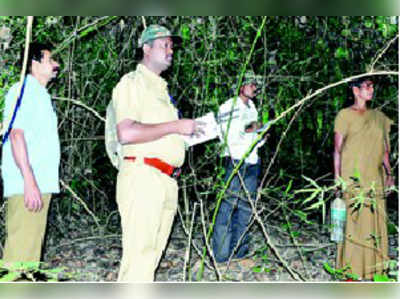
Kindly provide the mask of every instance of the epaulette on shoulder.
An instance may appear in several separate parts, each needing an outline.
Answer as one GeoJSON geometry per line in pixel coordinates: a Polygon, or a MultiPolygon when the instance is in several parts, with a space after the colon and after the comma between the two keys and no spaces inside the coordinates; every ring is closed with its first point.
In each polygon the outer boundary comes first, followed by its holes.
{"type": "Polygon", "coordinates": [[[134,71],[127,73],[122,76],[119,81],[117,85],[114,89],[120,86],[122,86],[135,79],[135,71],[134,71]]]}
{"type": "Polygon", "coordinates": [[[136,75],[136,71],[131,71],[133,72],[130,72],[123,76],[126,77],[127,79],[134,80],[136,75]]]}

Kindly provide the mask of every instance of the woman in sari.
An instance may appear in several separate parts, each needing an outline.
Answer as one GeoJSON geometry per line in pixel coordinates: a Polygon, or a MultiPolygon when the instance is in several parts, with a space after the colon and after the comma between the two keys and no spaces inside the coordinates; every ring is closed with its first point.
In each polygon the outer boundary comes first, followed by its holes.
{"type": "Polygon", "coordinates": [[[335,179],[341,178],[345,186],[342,190],[346,205],[347,214],[344,243],[338,244],[336,268],[346,269],[347,273],[356,274],[360,280],[372,280],[374,274],[383,274],[387,268],[388,256],[388,247],[387,224],[386,203],[384,197],[384,188],[394,185],[389,159],[390,146],[389,141],[389,134],[392,121],[380,111],[367,108],[367,102],[373,99],[374,91],[372,79],[363,77],[351,83],[354,99],[354,104],[344,109],[340,110],[335,120],[335,128],[334,171],[335,179]]]}

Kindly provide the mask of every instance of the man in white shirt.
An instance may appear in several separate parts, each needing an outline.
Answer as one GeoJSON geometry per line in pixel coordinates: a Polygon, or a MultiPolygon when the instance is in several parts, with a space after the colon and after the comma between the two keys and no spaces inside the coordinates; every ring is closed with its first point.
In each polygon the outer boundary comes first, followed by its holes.
{"type": "MultiPolygon", "coordinates": [[[[225,157],[226,169],[226,174],[225,181],[229,178],[235,166],[247,152],[257,136],[257,130],[262,126],[258,122],[258,113],[252,100],[256,96],[258,87],[261,83],[261,78],[252,72],[246,72],[243,78],[238,97],[231,98],[221,105],[218,114],[218,122],[220,126],[220,140],[222,144],[226,144],[223,149],[222,156],[225,157]]],[[[225,197],[221,203],[216,220],[212,240],[213,252],[217,262],[221,263],[228,261],[231,256],[236,259],[243,259],[248,253],[249,238],[246,232],[252,213],[251,205],[248,201],[248,197],[237,174],[231,182],[225,197]]],[[[240,169],[239,172],[244,181],[245,187],[254,201],[259,178],[260,166],[257,149],[265,143],[262,141],[257,144],[253,150],[245,160],[240,169]]]]}
{"type": "Polygon", "coordinates": [[[28,61],[28,73],[21,88],[19,82],[12,86],[5,97],[5,108],[3,112],[3,119],[11,115],[14,116],[4,137],[2,152],[2,160],[3,196],[8,199],[6,214],[6,238],[2,257],[8,267],[17,262],[40,262],[41,253],[47,221],[47,215],[52,195],[59,192],[60,145],[57,124],[57,117],[51,102],[51,96],[48,92],[47,85],[58,74],[59,64],[53,59],[50,45],[38,43],[31,43],[29,48],[28,61]],[[20,86],[22,94],[19,98],[19,90],[20,86]],[[15,102],[18,97],[19,99],[15,108],[15,102]]]}

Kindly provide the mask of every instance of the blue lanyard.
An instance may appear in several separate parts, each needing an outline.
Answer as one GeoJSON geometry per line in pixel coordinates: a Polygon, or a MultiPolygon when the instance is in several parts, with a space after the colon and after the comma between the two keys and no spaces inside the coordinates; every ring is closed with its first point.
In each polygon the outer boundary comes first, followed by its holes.
{"type": "Polygon", "coordinates": [[[23,95],[24,95],[24,91],[26,83],[26,77],[25,77],[23,82],[23,86],[22,87],[21,92],[17,100],[17,102],[15,108],[13,112],[12,118],[6,132],[3,137],[2,141],[2,145],[3,144],[7,141],[11,130],[16,117],[17,112],[21,104],[23,95]]]}
{"type": "Polygon", "coordinates": [[[178,112],[178,118],[182,118],[183,116],[183,115],[179,109],[177,107],[177,101],[170,95],[169,95],[171,102],[177,110],[178,112]]]}

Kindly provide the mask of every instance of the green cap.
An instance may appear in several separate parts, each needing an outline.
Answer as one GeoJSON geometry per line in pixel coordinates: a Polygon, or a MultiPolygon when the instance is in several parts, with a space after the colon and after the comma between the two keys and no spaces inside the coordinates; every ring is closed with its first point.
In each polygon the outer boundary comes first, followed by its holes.
{"type": "MultiPolygon", "coordinates": [[[[242,86],[254,83],[257,87],[260,87],[263,83],[263,78],[261,75],[257,75],[253,72],[255,71],[249,70],[251,71],[248,71],[244,74],[242,79],[241,86],[242,86]]],[[[233,90],[236,90],[237,88],[237,84],[239,83],[240,77],[241,76],[238,76],[237,81],[237,83],[232,86],[233,90]]]]}
{"type": "MultiPolygon", "coordinates": [[[[255,74],[254,71],[250,70],[245,73],[242,80],[242,86],[245,85],[251,84],[253,83],[258,86],[262,85],[263,81],[262,76],[258,75],[255,74]]],[[[239,81],[239,78],[238,79],[239,81]]]]}
{"type": "Polygon", "coordinates": [[[139,39],[138,43],[139,47],[143,47],[144,43],[154,40],[159,38],[170,37],[173,39],[174,43],[179,43],[182,41],[181,37],[177,35],[173,35],[168,29],[162,26],[158,25],[150,25],[143,31],[139,39]]]}

